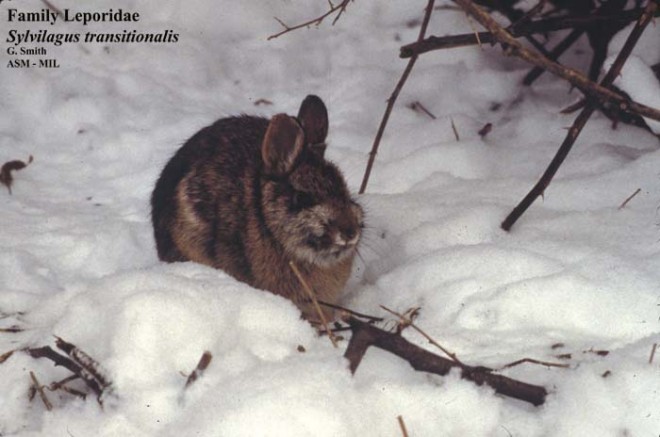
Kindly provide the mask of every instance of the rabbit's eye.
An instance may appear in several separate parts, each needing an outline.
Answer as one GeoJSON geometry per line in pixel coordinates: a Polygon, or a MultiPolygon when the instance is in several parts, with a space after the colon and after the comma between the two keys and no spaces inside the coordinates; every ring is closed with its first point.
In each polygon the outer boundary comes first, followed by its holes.
{"type": "Polygon", "coordinates": [[[314,206],[316,202],[311,194],[306,192],[298,191],[294,191],[292,198],[292,205],[291,205],[294,210],[300,210],[314,206]]]}

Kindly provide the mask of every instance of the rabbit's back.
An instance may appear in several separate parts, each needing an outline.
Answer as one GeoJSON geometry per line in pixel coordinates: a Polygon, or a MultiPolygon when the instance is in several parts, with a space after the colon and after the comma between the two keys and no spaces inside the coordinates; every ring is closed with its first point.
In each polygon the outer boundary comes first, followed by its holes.
{"type": "Polygon", "coordinates": [[[263,118],[243,116],[222,119],[198,132],[181,147],[166,165],[156,184],[152,197],[152,215],[159,258],[169,262],[191,260],[226,270],[246,282],[250,277],[249,262],[245,259],[244,242],[249,212],[261,207],[253,195],[258,181],[261,162],[260,149],[269,121],[263,118]],[[226,253],[218,253],[218,241],[226,242],[226,253]],[[229,263],[233,266],[219,265],[229,263]]]}

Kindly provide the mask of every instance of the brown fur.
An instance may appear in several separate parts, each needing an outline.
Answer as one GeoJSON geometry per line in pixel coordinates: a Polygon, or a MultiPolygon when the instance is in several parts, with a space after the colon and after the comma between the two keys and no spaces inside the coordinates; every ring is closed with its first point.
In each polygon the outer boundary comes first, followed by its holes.
{"type": "Polygon", "coordinates": [[[289,262],[293,260],[320,300],[335,304],[348,278],[361,233],[363,214],[361,207],[353,200],[337,167],[324,159],[327,113],[323,103],[317,96],[309,96],[303,101],[297,118],[278,113],[271,120],[247,116],[222,119],[202,130],[185,143],[167,164],[157,183],[152,196],[152,217],[159,258],[169,262],[190,260],[224,270],[239,280],[290,299],[302,309],[305,316],[311,319],[317,318],[298,279],[290,269],[289,262]]]}

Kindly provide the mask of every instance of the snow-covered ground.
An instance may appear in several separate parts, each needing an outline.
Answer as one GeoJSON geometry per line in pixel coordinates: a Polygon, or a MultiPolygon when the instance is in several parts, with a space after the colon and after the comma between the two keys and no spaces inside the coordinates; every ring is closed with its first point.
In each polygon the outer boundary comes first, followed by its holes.
{"type": "MultiPolygon", "coordinates": [[[[406,362],[379,350],[370,350],[354,377],[342,356],[346,341],[337,349],[299,317],[299,311],[286,300],[241,284],[219,271],[191,263],[167,265],[157,260],[149,217],[148,197],[164,163],[189,136],[219,117],[240,113],[295,113],[303,96],[312,93],[324,98],[330,113],[329,157],[341,167],[356,192],[386,100],[406,63],[398,58],[399,45],[415,40],[425,2],[354,1],[334,27],[325,21],[319,29],[303,29],[267,42],[266,37],[280,30],[274,15],[292,25],[323,13],[328,3],[295,1],[85,1],[85,10],[125,9],[142,14],[136,24],[12,24],[12,28],[47,29],[54,32],[119,31],[127,27],[145,32],[176,31],[180,41],[169,44],[68,44],[47,48],[62,66],[59,70],[17,69],[0,68],[0,162],[34,156],[34,162],[15,176],[12,196],[0,186],[0,329],[19,325],[21,333],[0,333],[0,353],[29,346],[54,345],[54,334],[78,346],[101,363],[113,382],[113,394],[101,409],[93,398],[83,401],[60,391],[46,392],[54,407],[48,412],[38,397],[29,402],[30,370],[44,385],[69,375],[66,370],[17,351],[0,366],[0,436],[401,436],[397,415],[402,417],[411,436],[656,436],[660,433],[660,355],[649,363],[652,346],[660,341],[660,154],[657,136],[623,124],[614,129],[604,116],[595,113],[548,190],[507,234],[498,225],[542,173],[575,117],[558,111],[580,97],[563,82],[545,74],[530,90],[518,86],[528,67],[491,49],[469,48],[429,53],[420,58],[393,111],[366,195],[360,196],[369,224],[343,305],[371,314],[384,315],[379,304],[400,311],[421,306],[417,324],[468,364],[498,367],[525,357],[570,365],[562,368],[525,364],[503,371],[508,376],[549,388],[547,402],[539,408],[504,397],[452,375],[442,378],[413,371],[406,362]],[[203,377],[184,392],[185,381],[206,349],[215,357],[203,377]],[[406,107],[419,100],[437,119],[406,107]],[[488,122],[494,127],[483,139],[476,133],[488,122]],[[623,209],[618,206],[639,188],[640,192],[623,209]],[[454,139],[452,120],[461,138],[454,139]],[[273,105],[254,105],[265,98],[273,105]]],[[[436,10],[429,27],[430,35],[472,31],[461,12],[436,10]]],[[[635,91],[658,90],[639,52],[631,63],[635,91]]],[[[22,0],[0,4],[4,42],[7,8],[40,11],[42,1],[22,0]]],[[[584,68],[589,58],[577,49],[567,56],[572,65],[584,68]]],[[[59,8],[82,9],[74,0],[49,0],[59,8]]],[[[660,39],[660,26],[650,24],[646,38],[660,39]]],[[[427,348],[429,344],[412,330],[405,337],[427,348]]]]}

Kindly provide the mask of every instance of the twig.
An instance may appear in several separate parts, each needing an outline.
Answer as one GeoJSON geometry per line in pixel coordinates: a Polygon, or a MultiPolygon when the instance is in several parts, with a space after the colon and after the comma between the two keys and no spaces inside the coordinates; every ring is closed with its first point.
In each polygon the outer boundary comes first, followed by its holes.
{"type": "Polygon", "coordinates": [[[453,118],[450,118],[451,123],[451,127],[454,135],[457,142],[460,142],[460,139],[459,134],[455,125],[453,118]]]}
{"type": "Polygon", "coordinates": [[[585,98],[581,98],[581,99],[565,108],[560,111],[560,114],[570,114],[578,110],[583,108],[586,104],[586,100],[585,98]]]}
{"type": "Polygon", "coordinates": [[[350,316],[347,320],[353,331],[353,335],[346,350],[344,357],[348,359],[350,372],[355,373],[368,348],[373,346],[392,353],[404,359],[416,370],[442,375],[446,375],[453,368],[460,368],[462,378],[474,382],[478,385],[486,384],[493,388],[497,393],[531,403],[536,406],[543,404],[547,395],[546,388],[514,380],[498,374],[492,373],[484,367],[460,366],[454,361],[436,355],[409,342],[400,335],[388,332],[350,316]]]}
{"type": "Polygon", "coordinates": [[[638,188],[636,191],[623,201],[621,205],[618,208],[619,210],[624,209],[629,202],[637,195],[641,192],[641,188],[638,188]]]}
{"type": "Polygon", "coordinates": [[[335,304],[330,303],[322,301],[323,300],[318,300],[318,302],[321,306],[325,306],[337,310],[339,310],[353,316],[369,320],[371,322],[379,322],[383,320],[383,318],[360,313],[351,309],[335,304]]]}
{"type": "Polygon", "coordinates": [[[51,383],[47,388],[49,391],[53,391],[60,390],[75,396],[79,397],[85,401],[87,394],[83,392],[69,387],[64,384],[74,380],[79,379],[79,375],[72,375],[60,381],[51,383]]]}
{"type": "Polygon", "coordinates": [[[342,0],[342,2],[336,5],[329,1],[330,9],[325,13],[318,17],[294,26],[288,26],[283,21],[276,17],[275,18],[284,28],[284,30],[268,37],[267,40],[273,39],[292,31],[312,25],[320,25],[326,17],[338,11],[337,15],[333,21],[332,26],[336,23],[345,10],[351,0],[342,0]]]}
{"type": "Polygon", "coordinates": [[[11,188],[13,181],[12,171],[20,170],[24,168],[33,162],[33,157],[31,154],[28,159],[27,163],[20,160],[14,160],[4,163],[0,169],[0,185],[5,185],[8,190],[10,195],[13,193],[11,188]]]}
{"type": "MultiPolygon", "coordinates": [[[[408,62],[403,73],[388,100],[386,108],[371,149],[367,165],[359,191],[359,195],[365,192],[378,149],[392,110],[397,98],[418,58],[418,55],[413,55],[408,62]]],[[[428,0],[427,6],[418,37],[418,42],[423,40],[427,29],[435,0],[428,0]]]]}
{"type": "Polygon", "coordinates": [[[484,138],[487,134],[491,132],[493,126],[491,122],[487,123],[478,131],[478,135],[482,138],[484,138]]]}
{"type": "MultiPolygon", "coordinates": [[[[570,151],[578,136],[597,106],[591,99],[580,113],[569,130],[567,135],[550,164],[540,179],[525,197],[512,211],[501,224],[502,229],[509,231],[514,224],[537,198],[543,195],[545,190],[570,151]]],[[[611,85],[620,72],[623,65],[631,53],[645,28],[650,21],[657,7],[656,1],[649,1],[642,15],[631,32],[619,54],[601,82],[600,88],[606,89],[611,85]]],[[[456,0],[461,3],[468,1],[471,5],[471,0],[456,0]]]]}
{"type": "Polygon", "coordinates": [[[328,322],[321,308],[314,292],[308,284],[293,261],[289,261],[289,265],[292,270],[301,284],[303,289],[305,290],[319,316],[324,329],[328,334],[328,336],[332,343],[335,348],[339,347],[338,346],[337,341],[334,335],[328,325],[328,322]]]}
{"type": "Polygon", "coordinates": [[[189,388],[189,386],[193,384],[203,373],[211,362],[213,356],[209,351],[205,351],[202,355],[195,369],[188,377],[184,386],[184,390],[189,388]]]}
{"type": "Polygon", "coordinates": [[[458,359],[456,354],[448,350],[441,345],[437,342],[420,328],[411,320],[403,315],[392,310],[382,305],[380,305],[381,308],[390,313],[400,318],[405,323],[426,338],[428,342],[439,349],[454,361],[458,365],[462,367],[466,366],[458,359]]]}
{"type": "Polygon", "coordinates": [[[12,356],[15,351],[14,350],[10,350],[10,351],[4,353],[0,355],[0,364],[4,363],[4,362],[12,356]]]}
{"type": "Polygon", "coordinates": [[[567,364],[561,363],[555,363],[542,361],[530,358],[524,358],[505,365],[499,369],[502,370],[514,367],[524,363],[528,363],[540,365],[548,367],[568,368],[571,367],[567,364]]]}
{"type": "Polygon", "coordinates": [[[48,390],[54,391],[58,389],[65,384],[74,380],[79,379],[79,376],[74,374],[67,377],[60,381],[54,382],[52,382],[48,388],[50,389],[48,390]]]}
{"type": "Polygon", "coordinates": [[[39,393],[41,399],[43,403],[48,411],[52,411],[52,407],[53,408],[51,403],[48,399],[44,391],[42,386],[39,383],[33,371],[30,371],[29,373],[32,380],[33,381],[33,385],[37,393],[39,393]]]}
{"type": "Polygon", "coordinates": [[[403,437],[409,437],[408,430],[407,432],[406,426],[404,422],[403,418],[400,414],[397,418],[402,434],[403,437]]]}
{"type": "Polygon", "coordinates": [[[649,364],[652,364],[654,359],[655,354],[657,349],[658,344],[656,343],[654,343],[652,347],[651,352],[649,359],[649,364]]]}
{"type": "Polygon", "coordinates": [[[426,108],[421,102],[417,101],[416,101],[409,104],[408,107],[414,111],[419,112],[421,111],[423,113],[430,117],[430,118],[435,120],[437,117],[426,108]]]}

